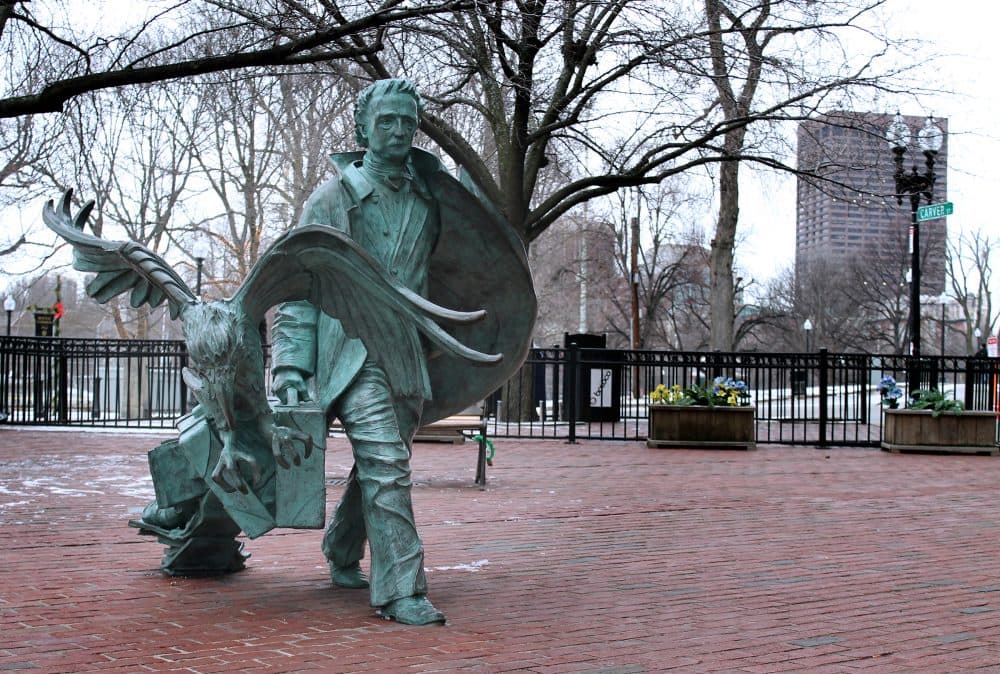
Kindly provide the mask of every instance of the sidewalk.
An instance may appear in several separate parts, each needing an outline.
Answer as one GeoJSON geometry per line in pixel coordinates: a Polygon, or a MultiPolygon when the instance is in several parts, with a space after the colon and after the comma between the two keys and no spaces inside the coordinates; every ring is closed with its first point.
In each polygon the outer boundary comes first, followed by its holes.
{"type": "MultiPolygon", "coordinates": [[[[642,443],[498,440],[486,490],[474,486],[475,445],[418,444],[414,461],[414,503],[425,548],[431,599],[449,616],[447,627],[413,628],[375,619],[364,591],[335,589],[328,582],[318,531],[277,530],[247,544],[248,570],[222,579],[171,579],[158,574],[160,545],[125,525],[153,495],[143,454],[165,436],[26,429],[0,428],[0,671],[231,672],[666,672],[1000,672],[1000,459],[975,456],[894,455],[871,449],[764,447],[752,452],[647,449],[642,443]]],[[[331,508],[351,465],[347,442],[333,438],[327,460],[331,508]]]]}

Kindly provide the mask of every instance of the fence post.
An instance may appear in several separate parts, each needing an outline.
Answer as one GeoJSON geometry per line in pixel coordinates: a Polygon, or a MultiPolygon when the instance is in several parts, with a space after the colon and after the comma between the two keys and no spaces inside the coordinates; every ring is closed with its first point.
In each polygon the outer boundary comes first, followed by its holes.
{"type": "Polygon", "coordinates": [[[568,444],[576,444],[576,423],[578,412],[578,384],[580,373],[580,358],[579,347],[574,344],[571,344],[568,351],[568,381],[567,390],[563,392],[566,398],[567,414],[567,418],[569,426],[568,444]]]}
{"type": "Polygon", "coordinates": [[[65,351],[65,345],[61,340],[57,346],[58,350],[58,356],[56,360],[57,366],[57,400],[56,405],[58,416],[58,420],[62,423],[67,423],[69,420],[69,408],[68,361],[65,351]]]}
{"type": "Polygon", "coordinates": [[[828,383],[829,378],[828,363],[828,350],[822,347],[819,351],[819,431],[818,446],[822,448],[827,446],[828,401],[828,383]]]}
{"type": "Polygon", "coordinates": [[[91,411],[91,417],[94,419],[100,419],[102,414],[101,409],[101,385],[102,379],[99,374],[93,377],[93,389],[91,411]]]}
{"type": "Polygon", "coordinates": [[[11,405],[8,413],[9,402],[8,397],[8,382],[11,378],[8,365],[8,352],[11,348],[9,343],[11,339],[4,337],[0,337],[0,422],[6,421],[8,415],[12,416],[14,411],[11,405]]]}
{"type": "Polygon", "coordinates": [[[971,410],[975,409],[975,390],[978,383],[979,376],[975,365],[976,359],[969,357],[965,359],[965,376],[964,399],[964,404],[966,409],[971,410]]]}
{"type": "Polygon", "coordinates": [[[870,420],[869,399],[869,384],[871,380],[871,373],[873,365],[871,356],[864,356],[859,366],[859,370],[858,375],[860,379],[860,391],[859,402],[861,413],[861,423],[868,426],[870,420]]]}
{"type": "Polygon", "coordinates": [[[553,422],[557,422],[566,415],[565,406],[565,402],[561,402],[561,386],[562,380],[560,348],[557,344],[552,346],[553,356],[552,385],[552,418],[553,422]]]}

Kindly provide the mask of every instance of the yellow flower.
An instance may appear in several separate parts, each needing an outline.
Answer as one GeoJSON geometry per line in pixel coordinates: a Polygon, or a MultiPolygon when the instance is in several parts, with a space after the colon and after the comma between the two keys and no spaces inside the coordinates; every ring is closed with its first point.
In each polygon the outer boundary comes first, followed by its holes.
{"type": "Polygon", "coordinates": [[[658,403],[668,402],[669,398],[669,392],[663,384],[658,384],[654,390],[650,392],[650,397],[651,401],[658,403]]]}

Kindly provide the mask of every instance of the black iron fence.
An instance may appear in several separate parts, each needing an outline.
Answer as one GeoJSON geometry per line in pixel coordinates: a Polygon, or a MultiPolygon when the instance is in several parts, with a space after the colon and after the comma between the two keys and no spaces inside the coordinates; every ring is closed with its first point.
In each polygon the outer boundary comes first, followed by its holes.
{"type": "MultiPolygon", "coordinates": [[[[813,445],[876,445],[881,441],[882,419],[878,383],[885,374],[893,377],[905,392],[917,388],[936,388],[965,403],[968,409],[997,410],[1000,360],[968,357],[923,357],[919,363],[908,357],[820,352],[773,354],[751,353],[631,351],[571,348],[534,349],[520,373],[487,401],[489,435],[503,437],[638,440],[646,439],[648,395],[658,384],[686,386],[724,376],[745,381],[756,409],[756,442],[813,445]]],[[[191,405],[180,371],[188,360],[184,342],[11,337],[0,337],[0,417],[3,423],[25,425],[78,425],[168,429],[191,405]]]]}
{"type": "Polygon", "coordinates": [[[648,435],[648,394],[659,384],[685,387],[721,376],[745,381],[755,408],[757,443],[876,446],[881,442],[882,418],[878,384],[885,375],[891,376],[905,393],[918,388],[935,388],[963,402],[969,410],[998,410],[999,359],[960,357],[924,357],[917,363],[911,357],[832,353],[822,350],[815,353],[752,353],[623,351],[568,348],[534,349],[524,369],[486,404],[490,412],[488,432],[494,436],[587,439],[644,440],[648,435]]]}
{"type": "Polygon", "coordinates": [[[87,339],[31,337],[2,337],[0,341],[0,412],[7,424],[32,425],[79,425],[121,427],[169,428],[187,408],[188,393],[180,372],[187,361],[185,344],[178,341],[87,339]]]}

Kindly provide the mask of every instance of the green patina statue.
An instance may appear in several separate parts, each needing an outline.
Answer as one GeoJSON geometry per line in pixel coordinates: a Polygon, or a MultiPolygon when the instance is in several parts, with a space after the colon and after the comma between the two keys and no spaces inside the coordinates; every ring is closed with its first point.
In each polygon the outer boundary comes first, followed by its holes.
{"type": "Polygon", "coordinates": [[[169,304],[171,316],[182,320],[190,360],[183,377],[200,404],[178,421],[179,436],[148,452],[156,498],[132,524],[168,546],[160,568],[170,575],[217,575],[242,569],[246,557],[237,538],[241,531],[252,539],[275,527],[322,528],[325,520],[324,449],[329,421],[339,418],[350,440],[355,461],[345,492],[322,541],[334,585],[370,589],[371,602],[384,617],[411,624],[444,623],[444,615],[428,601],[422,545],[415,528],[411,498],[410,462],[412,438],[419,426],[448,416],[487,396],[515,372],[526,356],[535,314],[535,300],[523,246],[499,212],[445,172],[436,158],[411,146],[423,104],[408,80],[378,80],[360,94],[355,113],[357,140],[367,151],[333,155],[336,174],[310,197],[300,225],[287,232],[263,255],[232,298],[202,303],[163,260],[136,242],[110,242],[82,232],[93,202],[72,217],[68,192],[58,209],[49,201],[43,213],[46,224],[74,246],[74,267],[97,273],[86,292],[101,303],[129,290],[132,306],[169,304]],[[273,333],[273,399],[264,392],[264,360],[259,327],[267,310],[277,305],[273,333]],[[370,550],[370,581],[360,568],[366,542],[370,550]]]}

